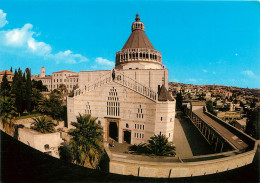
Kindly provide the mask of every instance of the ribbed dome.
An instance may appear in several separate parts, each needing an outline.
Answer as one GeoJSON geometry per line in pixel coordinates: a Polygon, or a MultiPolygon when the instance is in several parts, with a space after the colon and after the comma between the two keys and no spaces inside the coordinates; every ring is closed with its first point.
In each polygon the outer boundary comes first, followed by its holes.
{"type": "Polygon", "coordinates": [[[122,49],[137,48],[141,48],[154,49],[153,45],[152,44],[148,38],[143,30],[137,29],[135,31],[134,29],[127,41],[122,49]]]}
{"type": "Polygon", "coordinates": [[[162,57],[160,52],[156,50],[155,49],[145,33],[145,27],[144,23],[141,22],[140,19],[139,15],[137,13],[135,20],[132,24],[131,28],[132,32],[130,36],[125,44],[122,49],[116,53],[116,69],[161,69],[163,68],[162,63],[162,57]]]}
{"type": "Polygon", "coordinates": [[[150,41],[146,35],[144,31],[145,30],[145,26],[140,20],[140,16],[139,18],[138,12],[135,19],[136,20],[132,25],[132,32],[130,36],[122,49],[139,48],[141,48],[154,49],[154,48],[150,41]]]}

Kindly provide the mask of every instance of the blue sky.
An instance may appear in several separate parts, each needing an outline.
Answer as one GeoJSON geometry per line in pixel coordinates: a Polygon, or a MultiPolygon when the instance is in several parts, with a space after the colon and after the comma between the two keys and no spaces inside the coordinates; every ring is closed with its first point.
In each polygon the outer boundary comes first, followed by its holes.
{"type": "Polygon", "coordinates": [[[29,66],[34,74],[39,74],[40,68],[45,65],[47,74],[64,69],[73,71],[98,70],[110,69],[114,67],[115,53],[121,49],[131,33],[131,25],[135,18],[135,13],[139,13],[141,20],[146,25],[146,33],[155,48],[162,53],[163,62],[169,70],[169,81],[197,84],[220,84],[234,86],[254,88],[260,88],[260,4],[256,1],[115,1],[51,0],[41,0],[37,1],[29,0],[1,0],[0,7],[0,70],[20,67],[24,69],[29,66]]]}

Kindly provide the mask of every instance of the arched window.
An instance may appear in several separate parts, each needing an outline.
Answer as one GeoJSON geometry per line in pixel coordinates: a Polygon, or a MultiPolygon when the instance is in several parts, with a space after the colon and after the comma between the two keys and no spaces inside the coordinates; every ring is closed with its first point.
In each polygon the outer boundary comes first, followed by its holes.
{"type": "Polygon", "coordinates": [[[112,116],[120,116],[120,108],[119,97],[118,97],[116,89],[113,87],[114,88],[110,89],[109,95],[107,103],[107,115],[112,116]]]}

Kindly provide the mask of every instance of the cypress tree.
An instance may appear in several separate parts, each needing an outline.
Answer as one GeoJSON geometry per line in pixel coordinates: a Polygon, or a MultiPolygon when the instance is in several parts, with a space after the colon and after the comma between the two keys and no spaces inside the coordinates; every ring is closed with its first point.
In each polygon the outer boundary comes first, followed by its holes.
{"type": "Polygon", "coordinates": [[[13,85],[13,90],[12,92],[14,93],[15,103],[15,107],[17,111],[20,114],[18,115],[22,114],[23,110],[22,111],[23,95],[23,89],[22,91],[23,85],[23,77],[22,72],[19,68],[15,78],[15,82],[13,83],[14,87],[13,85]]]}
{"type": "Polygon", "coordinates": [[[26,86],[26,108],[29,113],[32,111],[32,88],[31,73],[29,68],[27,71],[26,86]]]}
{"type": "Polygon", "coordinates": [[[21,114],[24,112],[27,107],[26,96],[26,91],[27,93],[26,88],[26,76],[25,72],[26,74],[26,70],[23,74],[22,81],[21,89],[22,103],[21,114]]]}
{"type": "Polygon", "coordinates": [[[11,73],[12,71],[12,65],[10,71],[11,73]]]}
{"type": "Polygon", "coordinates": [[[7,79],[7,75],[5,71],[5,73],[4,76],[3,76],[1,84],[0,93],[1,97],[10,96],[10,92],[11,88],[7,79]]]}

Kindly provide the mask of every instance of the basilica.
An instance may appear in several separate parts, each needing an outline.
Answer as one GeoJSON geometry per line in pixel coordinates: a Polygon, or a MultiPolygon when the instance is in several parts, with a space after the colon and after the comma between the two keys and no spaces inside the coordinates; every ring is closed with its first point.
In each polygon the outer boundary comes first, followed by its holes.
{"type": "Polygon", "coordinates": [[[73,97],[68,97],[67,102],[68,128],[72,128],[71,122],[76,122],[76,117],[80,114],[90,114],[97,119],[97,123],[103,127],[104,135],[104,140],[108,141],[112,139],[120,143],[138,144],[146,141],[155,134],[162,134],[166,136],[170,142],[173,140],[176,101],[168,91],[168,69],[165,68],[162,62],[162,56],[160,52],[155,49],[145,33],[145,25],[141,22],[138,13],[131,27],[132,32],[122,49],[116,53],[115,60],[115,66],[112,70],[92,71],[83,71],[79,72],[78,81],[79,88],[74,91],[73,97]]]}

